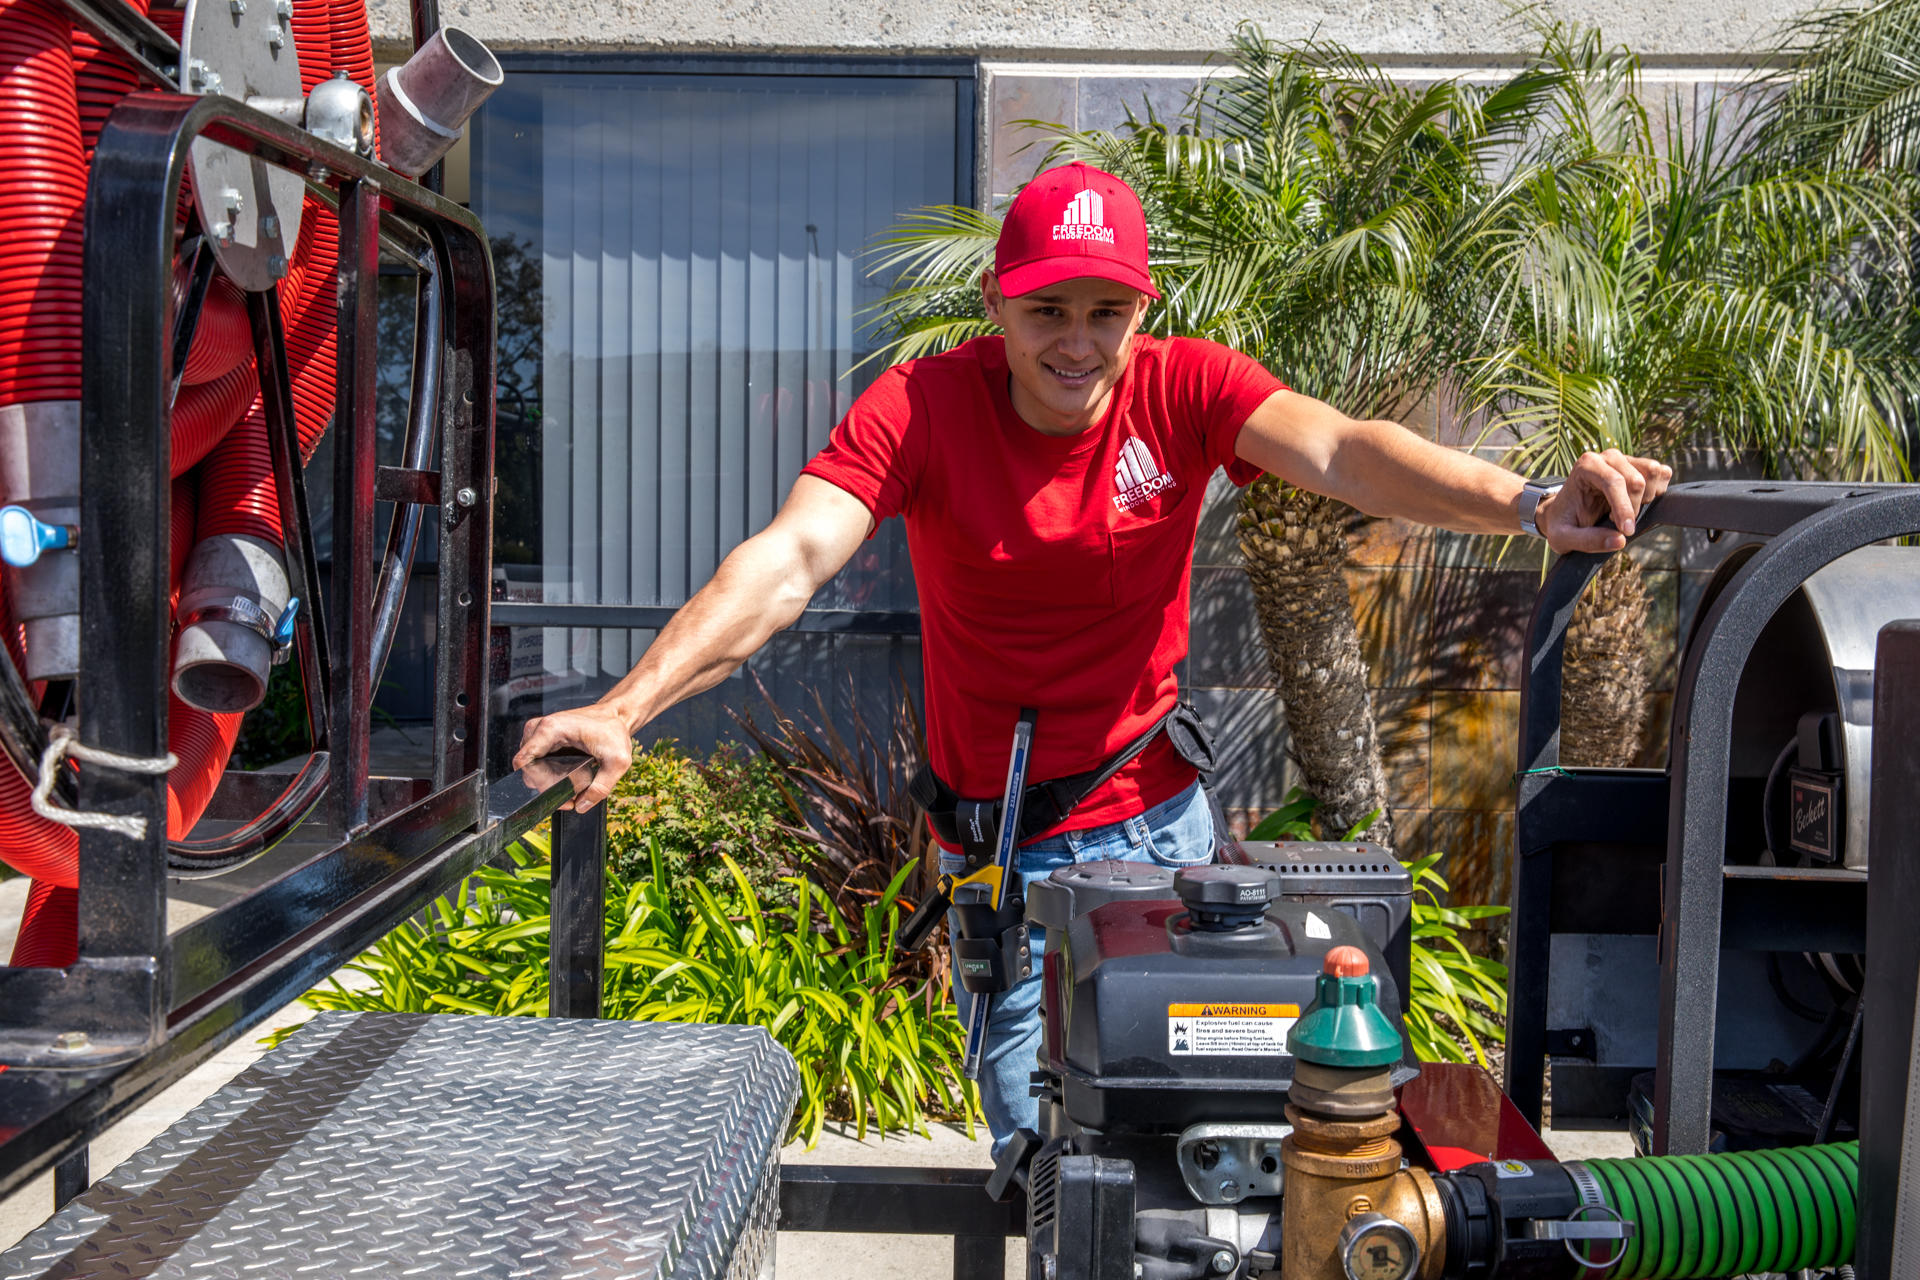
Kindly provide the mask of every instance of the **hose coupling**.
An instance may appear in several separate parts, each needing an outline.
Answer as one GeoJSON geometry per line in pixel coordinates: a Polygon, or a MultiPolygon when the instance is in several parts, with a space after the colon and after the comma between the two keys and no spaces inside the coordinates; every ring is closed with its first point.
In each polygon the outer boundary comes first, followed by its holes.
{"type": "Polygon", "coordinates": [[[377,81],[381,132],[381,159],[393,172],[415,178],[437,163],[462,135],[466,121],[503,82],[504,76],[497,58],[481,41],[457,27],[442,27],[402,65],[391,70],[377,81]]]}
{"type": "Polygon", "coordinates": [[[39,401],[0,406],[0,499],[19,511],[4,521],[12,615],[24,628],[26,678],[35,681],[74,678],[79,672],[79,566],[74,533],[79,524],[79,401],[39,401]]]}
{"type": "Polygon", "coordinates": [[[264,540],[240,534],[221,534],[202,540],[194,549],[183,578],[172,684],[175,694],[190,705],[216,714],[247,711],[264,699],[270,666],[285,659],[299,602],[291,596],[280,549],[264,540]]]}

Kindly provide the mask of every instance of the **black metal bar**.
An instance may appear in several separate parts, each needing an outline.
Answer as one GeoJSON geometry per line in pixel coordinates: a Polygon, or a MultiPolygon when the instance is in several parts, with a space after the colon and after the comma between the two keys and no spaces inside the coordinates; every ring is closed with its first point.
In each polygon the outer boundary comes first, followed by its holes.
{"type": "Polygon", "coordinates": [[[555,812],[552,825],[549,983],[549,1016],[599,1018],[602,1011],[605,885],[606,805],[601,803],[588,813],[555,812]]]}
{"type": "Polygon", "coordinates": [[[176,93],[180,52],[177,42],[142,12],[117,0],[62,0],[76,19],[113,44],[127,55],[134,68],[157,88],[176,93]]]}
{"type": "MultiPolygon", "coordinates": [[[[656,630],[664,627],[678,609],[674,606],[652,606],[495,602],[491,609],[491,624],[496,627],[577,627],[656,630]]],[[[800,632],[899,635],[918,635],[921,629],[918,612],[838,609],[807,609],[789,629],[800,632]]]]}
{"type": "Polygon", "coordinates": [[[1920,620],[1891,623],[1881,630],[1876,651],[1869,845],[1873,893],[1869,896],[1864,1001],[1874,1014],[1865,1021],[1861,1051],[1859,1221],[1854,1263],[1857,1280],[1888,1280],[1920,1274],[1920,1110],[1914,1106],[1914,1088],[1920,1081],[1920,1020],[1916,1020],[1915,995],[1920,985],[1920,867],[1920,830],[1911,813],[1913,797],[1920,794],[1920,620]]]}
{"type": "Polygon", "coordinates": [[[261,398],[282,525],[283,556],[291,593],[303,601],[296,623],[294,654],[300,665],[311,737],[315,752],[330,749],[332,668],[323,601],[319,597],[317,557],[313,541],[286,351],[285,332],[276,289],[247,295],[261,398]]]}
{"type": "Polygon", "coordinates": [[[1662,964],[1653,1137],[1655,1154],[1704,1153],[1709,1141],[1717,990],[1722,931],[1728,779],[1732,747],[1732,716],[1739,680],[1759,633],[1790,594],[1815,571],[1857,547],[1920,530],[1920,486],[1860,487],[1820,486],[1840,493],[1776,536],[1745,562],[1707,610],[1684,657],[1672,710],[1672,785],[1660,945],[1662,964]]]}
{"type": "Polygon", "coordinates": [[[1024,1197],[1014,1196],[1004,1203],[993,1201],[984,1190],[991,1170],[947,1168],[899,1168],[782,1164],[780,1194],[780,1226],[783,1231],[844,1232],[992,1237],[1025,1236],[1026,1210],[1024,1197]]]}
{"type": "MultiPolygon", "coordinates": [[[[79,738],[90,746],[145,760],[166,755],[169,672],[168,547],[170,543],[168,398],[174,242],[171,206],[187,158],[182,144],[140,149],[107,174],[94,174],[84,212],[82,348],[80,546],[81,670],[112,675],[88,685],[80,702],[79,738]]],[[[102,964],[101,981],[123,993],[104,1010],[70,1011],[110,1036],[149,1046],[163,1038],[165,998],[157,958],[166,956],[167,777],[91,766],[81,770],[77,799],[81,810],[129,815],[145,821],[140,839],[103,829],[82,829],[79,838],[79,965],[102,964]]],[[[99,146],[112,150],[126,136],[117,113],[103,131],[99,146]]]]}
{"type": "Polygon", "coordinates": [[[1833,508],[1898,490],[1902,486],[1891,484],[1824,482],[1706,481],[1675,485],[1638,521],[1637,537],[1659,525],[1777,536],[1808,517],[1833,508]]]}
{"type": "Polygon", "coordinates": [[[368,825],[367,782],[372,689],[373,530],[375,477],[377,347],[367,317],[377,316],[379,186],[365,179],[342,185],[339,214],[337,375],[335,400],[334,571],[330,590],[333,653],[338,664],[332,692],[331,811],[337,832],[354,834],[368,825]]]}
{"type": "Polygon", "coordinates": [[[56,1212],[85,1191],[90,1182],[90,1155],[88,1147],[82,1146],[55,1165],[53,1203],[56,1212]]]}
{"type": "Polygon", "coordinates": [[[440,502],[440,478],[437,472],[409,467],[379,466],[376,472],[374,496],[377,500],[392,503],[438,506],[440,502]]]}
{"type": "Polygon", "coordinates": [[[323,922],[329,909],[358,898],[437,848],[480,826],[484,815],[484,791],[476,775],[463,786],[441,789],[366,831],[365,835],[327,851],[245,897],[180,929],[173,937],[171,986],[175,1008],[184,1007],[224,980],[323,922]]]}
{"type": "Polygon", "coordinates": [[[1003,1280],[1005,1273],[1005,1240],[1001,1237],[956,1235],[953,1242],[953,1280],[1003,1280]]]}
{"type": "MultiPolygon", "coordinates": [[[[414,50],[418,51],[441,27],[438,0],[411,0],[410,7],[411,29],[414,50]]],[[[444,161],[437,161],[419,180],[421,185],[438,194],[443,192],[444,161]]]]}
{"type": "Polygon", "coordinates": [[[182,253],[191,252],[191,266],[187,292],[176,315],[172,340],[172,368],[169,382],[168,399],[170,405],[175,403],[199,319],[210,284],[215,263],[211,245],[203,235],[183,246],[182,253]]]}
{"type": "Polygon", "coordinates": [[[1504,1073],[1505,1090],[1528,1122],[1538,1128],[1544,1099],[1552,888],[1556,872],[1554,835],[1543,828],[1551,801],[1543,801],[1545,783],[1558,766],[1563,660],[1566,632],[1580,596],[1606,559],[1602,556],[1577,553],[1559,558],[1543,583],[1529,624],[1526,675],[1521,686],[1519,761],[1509,932],[1508,1038],[1504,1073]]]}
{"type": "Polygon", "coordinates": [[[1865,950],[1867,879],[1840,872],[1825,876],[1810,874],[1765,874],[1779,868],[1724,867],[1722,948],[1737,950],[1858,954],[1865,950]]]}
{"type": "Polygon", "coordinates": [[[454,241],[443,238],[436,242],[451,289],[450,352],[444,364],[441,457],[440,579],[435,663],[436,703],[435,780],[484,769],[489,699],[486,695],[491,569],[495,333],[490,250],[483,239],[454,241]]]}

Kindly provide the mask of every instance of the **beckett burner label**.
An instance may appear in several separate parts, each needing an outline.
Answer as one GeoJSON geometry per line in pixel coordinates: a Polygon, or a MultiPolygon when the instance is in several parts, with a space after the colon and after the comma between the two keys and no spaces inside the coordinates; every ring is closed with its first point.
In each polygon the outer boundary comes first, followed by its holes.
{"type": "Polygon", "coordinates": [[[1286,1054],[1286,1036],[1301,1012],[1295,1004],[1189,1004],[1169,1004],[1168,1011],[1169,1054],[1176,1055],[1252,1056],[1278,1056],[1286,1054]]]}

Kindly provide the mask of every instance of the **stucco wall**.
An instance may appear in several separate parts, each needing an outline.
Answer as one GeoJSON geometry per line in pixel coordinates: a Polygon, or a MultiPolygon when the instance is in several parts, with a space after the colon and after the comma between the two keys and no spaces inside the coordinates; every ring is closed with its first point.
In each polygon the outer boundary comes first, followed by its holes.
{"type": "MultiPolygon", "coordinates": [[[[1514,52],[1526,43],[1503,0],[1363,0],[1338,6],[1289,0],[1032,0],[729,0],[692,4],[677,0],[443,0],[442,19],[504,49],[638,49],[664,51],[803,51],[956,53],[970,55],[1126,59],[1144,54],[1200,59],[1224,46],[1239,21],[1253,19],[1276,39],[1321,35],[1365,52],[1415,63],[1472,61],[1514,52]]],[[[1738,60],[1780,22],[1806,7],[1797,0],[1553,0],[1552,10],[1568,18],[1594,24],[1651,57],[1678,62],[1738,60]]],[[[376,39],[389,48],[409,39],[408,8],[404,0],[376,0],[372,7],[376,39]]]]}

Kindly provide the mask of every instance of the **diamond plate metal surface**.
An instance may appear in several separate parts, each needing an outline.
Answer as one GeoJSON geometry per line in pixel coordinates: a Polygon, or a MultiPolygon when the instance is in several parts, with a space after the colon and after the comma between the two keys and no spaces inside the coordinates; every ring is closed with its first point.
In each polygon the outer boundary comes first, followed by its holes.
{"type": "Polygon", "coordinates": [[[413,1014],[321,1014],[0,1258],[0,1280],[34,1277],[527,1277],[770,1280],[780,1147],[798,1084],[793,1059],[758,1028],[413,1014]]]}

